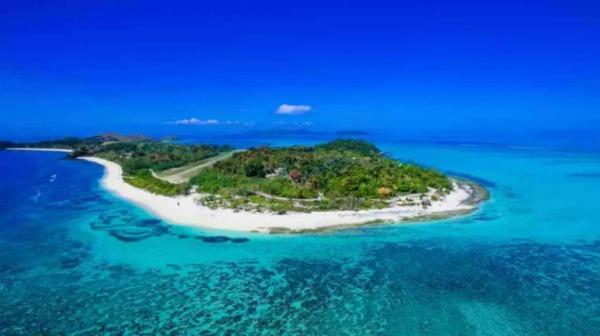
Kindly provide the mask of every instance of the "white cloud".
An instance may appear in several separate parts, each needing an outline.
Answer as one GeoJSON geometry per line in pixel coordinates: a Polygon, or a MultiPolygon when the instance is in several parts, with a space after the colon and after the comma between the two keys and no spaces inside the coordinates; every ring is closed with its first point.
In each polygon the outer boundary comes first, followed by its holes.
{"type": "Polygon", "coordinates": [[[194,117],[187,119],[183,119],[172,122],[167,123],[169,124],[180,125],[216,125],[220,123],[219,121],[215,119],[211,119],[203,120],[194,117]]]}
{"type": "Polygon", "coordinates": [[[281,104],[276,111],[277,114],[291,115],[295,115],[307,113],[307,112],[311,111],[312,107],[308,105],[299,105],[281,104]]]}
{"type": "Polygon", "coordinates": [[[248,126],[252,126],[256,123],[253,121],[247,122],[243,122],[238,120],[234,120],[220,121],[216,119],[209,119],[203,120],[193,117],[191,118],[178,120],[170,122],[166,122],[165,124],[174,125],[198,125],[202,126],[207,125],[228,125],[232,126],[239,125],[248,126]]]}
{"type": "Polygon", "coordinates": [[[232,120],[228,120],[220,123],[224,125],[243,126],[253,126],[257,123],[254,121],[248,121],[232,120]]]}
{"type": "Polygon", "coordinates": [[[207,120],[206,120],[200,123],[200,124],[209,125],[215,125],[220,123],[218,120],[214,119],[209,119],[207,120]]]}

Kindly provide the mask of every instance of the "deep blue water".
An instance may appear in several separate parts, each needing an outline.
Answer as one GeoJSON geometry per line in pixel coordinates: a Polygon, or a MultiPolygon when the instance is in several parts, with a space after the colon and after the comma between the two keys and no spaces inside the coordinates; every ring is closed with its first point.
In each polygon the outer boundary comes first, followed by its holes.
{"type": "MultiPolygon", "coordinates": [[[[198,230],[168,224],[102,190],[98,184],[103,169],[91,163],[65,160],[57,153],[0,152],[0,334],[64,334],[95,335],[99,334],[256,335],[589,335],[600,335],[600,156],[583,152],[572,153],[548,150],[449,144],[401,144],[381,141],[379,146],[396,158],[432,166],[479,181],[491,191],[492,199],[479,211],[466,217],[429,223],[391,225],[315,235],[279,236],[198,230]]],[[[259,139],[245,144],[254,145],[267,141],[275,144],[310,143],[317,139],[283,141],[259,139]]]]}

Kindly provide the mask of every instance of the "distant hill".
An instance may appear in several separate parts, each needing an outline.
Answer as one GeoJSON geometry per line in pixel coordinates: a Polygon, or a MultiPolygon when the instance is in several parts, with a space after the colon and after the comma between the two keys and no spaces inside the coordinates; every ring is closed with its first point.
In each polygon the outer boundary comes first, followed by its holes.
{"type": "Polygon", "coordinates": [[[99,135],[98,135],[87,138],[85,140],[101,142],[115,142],[115,141],[119,142],[142,141],[149,141],[153,139],[143,135],[125,135],[117,133],[104,133],[99,135]]]}
{"type": "Polygon", "coordinates": [[[12,147],[15,147],[16,144],[14,142],[6,141],[0,141],[0,149],[4,149],[12,147]]]}
{"type": "Polygon", "coordinates": [[[126,135],[115,133],[106,133],[84,138],[74,137],[67,137],[55,140],[46,140],[37,142],[17,143],[6,141],[0,141],[0,149],[12,147],[41,148],[55,148],[79,150],[84,149],[89,150],[107,143],[139,142],[144,141],[153,141],[152,139],[143,135],[126,135]]]}

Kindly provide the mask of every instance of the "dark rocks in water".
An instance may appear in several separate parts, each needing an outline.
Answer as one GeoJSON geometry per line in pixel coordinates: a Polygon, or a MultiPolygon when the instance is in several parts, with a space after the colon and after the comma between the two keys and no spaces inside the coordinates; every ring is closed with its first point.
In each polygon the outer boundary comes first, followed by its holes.
{"type": "Polygon", "coordinates": [[[97,221],[90,223],[90,227],[94,230],[100,230],[107,231],[113,236],[120,240],[128,242],[138,241],[149,237],[161,235],[169,232],[168,226],[162,224],[162,221],[158,219],[151,219],[137,220],[133,218],[128,218],[127,214],[123,214],[120,216],[115,216],[103,214],[99,216],[97,221]]]}
{"type": "Polygon", "coordinates": [[[194,239],[201,240],[204,242],[209,243],[224,243],[230,241],[234,243],[244,243],[249,241],[249,239],[247,238],[230,238],[226,236],[208,236],[196,235],[198,236],[193,236],[194,239]]]}
{"type": "Polygon", "coordinates": [[[156,227],[148,228],[134,228],[130,227],[126,228],[110,230],[109,233],[112,236],[122,241],[127,242],[135,242],[143,240],[149,238],[162,235],[168,232],[168,228],[161,226],[156,227]]]}
{"type": "Polygon", "coordinates": [[[81,261],[80,259],[76,258],[67,258],[62,260],[61,261],[61,268],[66,269],[73,268],[79,265],[81,261]]]}
{"type": "Polygon", "coordinates": [[[103,228],[103,225],[97,222],[91,222],[90,224],[90,228],[94,230],[99,230],[103,228]]]}
{"type": "Polygon", "coordinates": [[[180,234],[176,236],[180,239],[186,239],[190,238],[190,235],[182,234],[180,234]]]}
{"type": "Polygon", "coordinates": [[[153,236],[152,232],[136,232],[129,230],[110,230],[109,233],[112,236],[123,242],[135,242],[143,240],[153,236]]]}
{"type": "Polygon", "coordinates": [[[159,235],[166,234],[170,232],[170,228],[168,226],[164,225],[160,225],[160,226],[153,227],[152,229],[155,234],[155,235],[159,235]]]}
{"type": "Polygon", "coordinates": [[[101,221],[105,222],[109,222],[118,217],[118,216],[115,215],[101,214],[98,217],[101,221]]]}
{"type": "Polygon", "coordinates": [[[153,227],[161,224],[162,222],[161,220],[155,219],[147,219],[140,221],[137,225],[137,226],[142,227],[153,227]]]}
{"type": "Polygon", "coordinates": [[[127,225],[121,223],[103,222],[93,222],[91,223],[90,224],[90,228],[94,230],[104,230],[117,228],[122,227],[127,225]]]}
{"type": "Polygon", "coordinates": [[[203,241],[207,243],[222,243],[226,242],[230,240],[231,239],[225,236],[206,236],[208,237],[203,237],[202,240],[203,241]]]}

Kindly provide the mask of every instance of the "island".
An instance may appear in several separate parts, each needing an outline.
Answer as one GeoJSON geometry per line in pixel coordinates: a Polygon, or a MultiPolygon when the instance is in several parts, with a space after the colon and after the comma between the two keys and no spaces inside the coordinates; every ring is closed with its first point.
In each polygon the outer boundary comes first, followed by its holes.
{"type": "Polygon", "coordinates": [[[86,160],[103,165],[105,169],[102,186],[116,195],[144,207],[150,212],[175,224],[230,230],[276,233],[295,233],[330,230],[362,225],[447,218],[472,212],[488,197],[487,191],[475,182],[448,176],[434,169],[395,160],[384,153],[374,145],[363,140],[339,139],[313,146],[263,147],[238,150],[231,146],[203,144],[184,145],[171,141],[158,141],[142,136],[124,136],[116,134],[104,134],[87,138],[71,138],[33,143],[0,142],[4,149],[69,151],[68,158],[86,160]]]}

